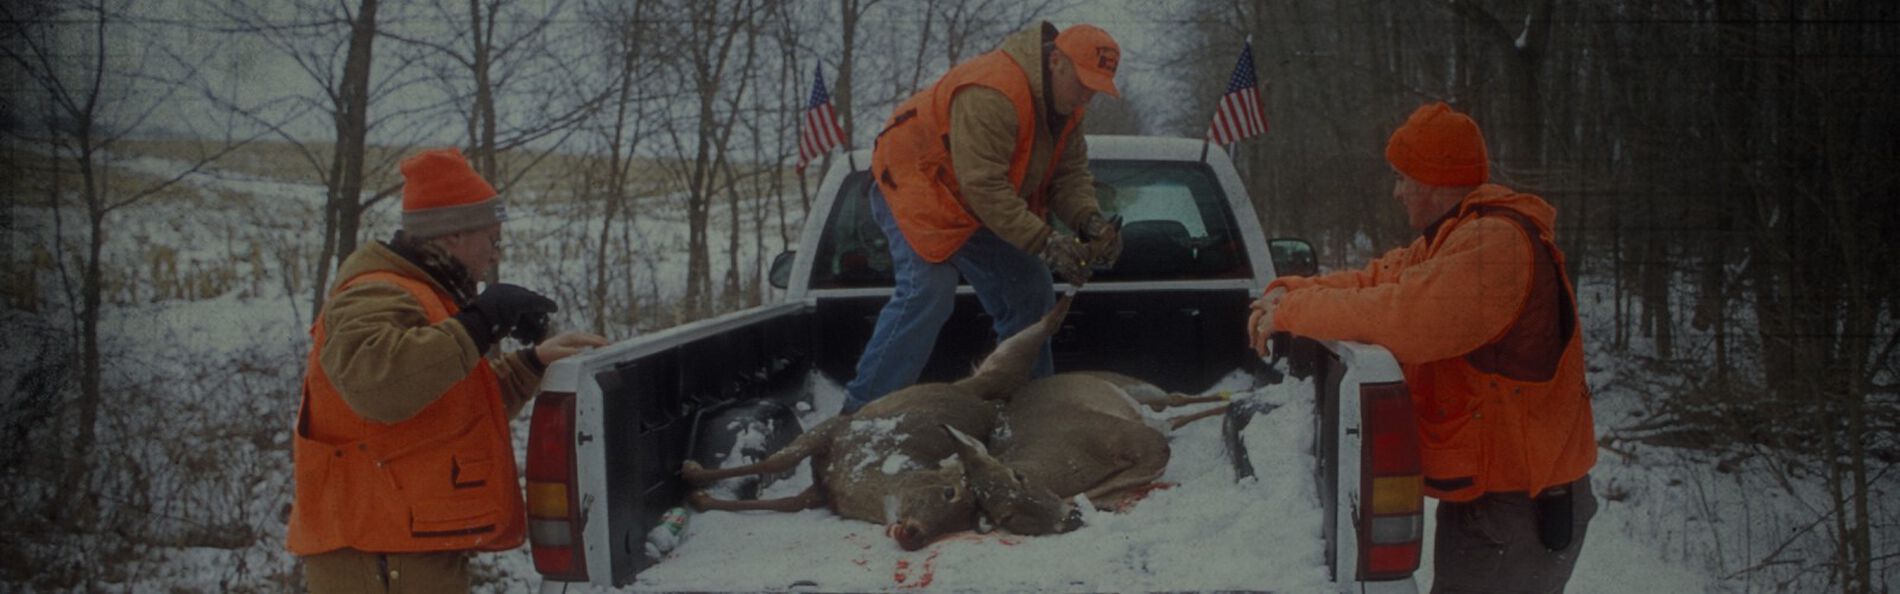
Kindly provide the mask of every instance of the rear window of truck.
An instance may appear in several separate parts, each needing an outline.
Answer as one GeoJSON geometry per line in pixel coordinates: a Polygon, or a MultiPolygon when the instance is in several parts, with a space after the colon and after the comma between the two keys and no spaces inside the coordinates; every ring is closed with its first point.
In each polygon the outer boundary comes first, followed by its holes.
{"type": "MultiPolygon", "coordinates": [[[[1246,278],[1251,267],[1228,201],[1210,168],[1200,162],[1117,160],[1096,160],[1091,163],[1099,201],[1108,217],[1122,216],[1123,254],[1111,269],[1098,267],[1091,282],[1191,280],[1246,278]]],[[[836,288],[885,287],[894,285],[887,239],[870,214],[871,178],[868,172],[855,172],[842,184],[819,243],[810,284],[813,289],[836,288]]],[[[1059,229],[1068,230],[1061,221],[1052,221],[1059,229]]]]}

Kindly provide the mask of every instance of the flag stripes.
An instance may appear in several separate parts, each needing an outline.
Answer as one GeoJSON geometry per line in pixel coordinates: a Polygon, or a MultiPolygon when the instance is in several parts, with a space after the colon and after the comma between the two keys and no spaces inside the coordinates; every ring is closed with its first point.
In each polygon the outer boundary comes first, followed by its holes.
{"type": "Polygon", "coordinates": [[[826,90],[821,66],[815,70],[814,86],[804,113],[799,136],[799,158],[795,168],[801,175],[808,163],[836,147],[844,144],[844,133],[836,118],[829,94],[826,90]]]}
{"type": "Polygon", "coordinates": [[[1249,137],[1266,133],[1268,127],[1259,92],[1252,56],[1250,39],[1244,46],[1225,92],[1220,101],[1207,133],[1208,140],[1216,144],[1229,145],[1249,137]]]}

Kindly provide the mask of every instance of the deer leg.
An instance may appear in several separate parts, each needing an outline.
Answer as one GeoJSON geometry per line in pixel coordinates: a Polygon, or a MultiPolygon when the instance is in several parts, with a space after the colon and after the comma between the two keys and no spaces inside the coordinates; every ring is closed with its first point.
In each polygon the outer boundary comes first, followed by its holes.
{"type": "Polygon", "coordinates": [[[1127,491],[1147,485],[1160,478],[1164,473],[1171,454],[1171,450],[1164,435],[1144,426],[1136,433],[1128,434],[1129,439],[1117,440],[1114,446],[1118,451],[1111,459],[1123,461],[1121,466],[1095,485],[1082,493],[1100,509],[1114,509],[1127,491]]]}
{"type": "Polygon", "coordinates": [[[1114,510],[1121,507],[1121,501],[1126,495],[1159,479],[1164,473],[1166,460],[1162,459],[1159,464],[1143,464],[1126,467],[1117,472],[1083,493],[1099,510],[1114,510]]]}
{"type": "Polygon", "coordinates": [[[1179,416],[1169,419],[1170,430],[1177,430],[1185,425],[1201,419],[1225,414],[1231,405],[1223,405],[1223,406],[1212,408],[1206,410],[1179,416]]]}
{"type": "Polygon", "coordinates": [[[689,460],[683,463],[680,472],[683,478],[690,484],[701,486],[720,480],[739,476],[775,474],[791,470],[807,457],[824,454],[829,447],[834,433],[849,422],[849,416],[838,416],[821,423],[812,430],[800,435],[785,447],[756,463],[715,469],[705,469],[695,461],[689,460]]]}
{"type": "Polygon", "coordinates": [[[1139,404],[1147,407],[1156,412],[1162,412],[1168,408],[1197,404],[1229,401],[1230,397],[1226,393],[1207,396],[1189,396],[1177,393],[1164,393],[1157,388],[1144,386],[1135,388],[1125,388],[1125,392],[1139,404]]]}
{"type": "Polygon", "coordinates": [[[766,511],[793,512],[826,506],[826,498],[817,482],[797,494],[784,498],[761,500],[727,500],[714,498],[704,490],[695,491],[688,496],[688,502],[697,509],[704,511],[712,510],[723,511],[766,511]]]}

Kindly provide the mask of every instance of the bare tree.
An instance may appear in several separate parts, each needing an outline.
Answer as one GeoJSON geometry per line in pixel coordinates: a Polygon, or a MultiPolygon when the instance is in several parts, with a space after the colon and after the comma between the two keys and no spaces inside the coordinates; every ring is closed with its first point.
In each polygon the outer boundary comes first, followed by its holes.
{"type": "MultiPolygon", "coordinates": [[[[130,1],[77,2],[24,14],[0,7],[5,29],[0,29],[0,53],[48,97],[56,113],[44,149],[73,165],[81,183],[77,198],[84,208],[87,241],[82,259],[77,309],[80,395],[74,405],[77,419],[55,498],[48,500],[50,514],[69,526],[85,526],[91,522],[85,515],[96,496],[89,493],[102,397],[102,365],[100,325],[104,307],[102,257],[110,215],[158,194],[251,140],[228,142],[204,151],[164,179],[125,189],[112,187],[109,166],[113,151],[129,136],[156,122],[151,119],[186,90],[202,90],[197,68],[202,57],[177,54],[150,31],[136,28],[130,1]]],[[[215,43],[198,48],[215,52],[215,43]]],[[[63,201],[68,197],[55,194],[52,200],[63,201]]]]}
{"type": "Polygon", "coordinates": [[[677,77],[692,94],[691,115],[668,119],[665,127],[678,161],[673,168],[686,187],[689,234],[687,280],[681,315],[692,320],[711,313],[712,297],[708,225],[712,201],[730,181],[719,179],[729,157],[726,151],[739,111],[728,107],[746,92],[754,71],[756,29],[746,25],[761,9],[753,0],[739,0],[732,2],[696,2],[687,8],[688,18],[669,45],[687,53],[687,57],[675,64],[677,77]]]}
{"type": "Polygon", "coordinates": [[[536,165],[560,147],[561,142],[578,130],[578,123],[615,93],[615,85],[602,83],[591,73],[578,72],[574,66],[580,62],[569,54],[584,50],[576,44],[556,44],[560,33],[552,29],[567,22],[565,0],[532,4],[516,0],[469,0],[463,5],[450,0],[432,0],[427,7],[408,7],[419,11],[410,27],[382,29],[379,33],[409,48],[432,53],[450,64],[434,73],[437,83],[463,121],[466,150],[475,169],[504,194],[536,165]],[[503,153],[539,142],[539,152],[520,165],[511,165],[500,158],[503,153]],[[433,23],[467,23],[467,27],[436,28],[433,23]]]}
{"type": "MultiPolygon", "coordinates": [[[[637,213],[630,205],[640,142],[648,131],[646,115],[652,110],[647,104],[655,99],[656,87],[644,83],[658,69],[648,57],[655,32],[649,18],[653,2],[641,1],[628,2],[608,1],[588,8],[592,20],[606,24],[602,32],[612,43],[611,59],[606,63],[613,75],[613,96],[594,116],[591,128],[605,151],[605,172],[597,184],[590,184],[587,191],[597,191],[603,208],[594,256],[594,279],[589,295],[593,332],[607,335],[609,311],[613,309],[609,295],[616,274],[632,274],[631,267],[609,256],[615,222],[624,212],[630,228],[637,213]]],[[[629,290],[624,310],[612,312],[630,319],[638,314],[636,296],[629,290]]]]}
{"type": "MultiPolygon", "coordinates": [[[[503,195],[513,194],[517,184],[575,134],[590,115],[616,93],[612,78],[581,71],[575,54],[586,51],[580,44],[557,43],[563,33],[553,30],[567,23],[565,1],[531,3],[518,0],[468,0],[464,5],[448,0],[433,0],[425,7],[416,8],[420,13],[411,26],[379,32],[409,50],[432,54],[447,64],[435,70],[435,81],[461,118],[466,137],[465,148],[475,169],[503,195]],[[503,159],[503,155],[519,149],[528,153],[519,164],[503,159]],[[467,23],[467,27],[435,28],[434,23],[467,23]]],[[[500,270],[490,270],[489,279],[500,278],[500,270]]]]}
{"type": "Polygon", "coordinates": [[[319,89],[316,97],[290,93],[293,99],[326,115],[335,136],[319,141],[300,136],[298,131],[235,104],[230,109],[270,129],[293,146],[326,188],[321,246],[315,264],[310,310],[313,320],[322,306],[334,264],[357,248],[363,213],[400,190],[400,182],[390,182],[366,198],[363,194],[371,177],[388,177],[401,150],[385,151],[372,163],[369,141],[372,132],[394,120],[414,126],[410,116],[429,113],[435,106],[389,109],[387,115],[372,118],[372,105],[383,104],[416,84],[413,58],[398,58],[376,69],[374,43],[378,35],[379,0],[359,0],[355,5],[301,0],[287,6],[293,20],[286,22],[272,15],[287,8],[283,3],[208,1],[205,7],[232,20],[236,33],[257,37],[291,60],[319,89]]]}
{"type": "Polygon", "coordinates": [[[838,26],[841,49],[839,53],[838,74],[832,94],[836,113],[843,131],[846,145],[850,145],[854,136],[856,115],[854,96],[858,42],[861,31],[861,25],[867,12],[883,0],[839,0],[840,17],[838,26]]]}

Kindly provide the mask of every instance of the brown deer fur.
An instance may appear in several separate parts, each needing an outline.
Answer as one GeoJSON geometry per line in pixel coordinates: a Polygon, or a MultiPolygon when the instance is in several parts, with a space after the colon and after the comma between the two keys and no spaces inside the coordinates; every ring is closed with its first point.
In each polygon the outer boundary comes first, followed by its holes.
{"type": "Polygon", "coordinates": [[[1226,406],[1170,419],[1165,430],[1150,424],[1135,408],[1139,403],[1159,410],[1167,406],[1223,400],[1219,396],[1194,398],[1171,394],[1128,376],[1107,372],[1063,373],[1033,381],[1011,393],[1000,423],[986,445],[958,432],[945,430],[957,439],[970,484],[978,503],[996,524],[1021,535],[1066,532],[1081,526],[1080,516],[1069,502],[1074,495],[1082,494],[1099,507],[1112,509],[1124,497],[1158,479],[1165,470],[1171,452],[1165,432],[1197,419],[1222,414],[1226,406]]]}
{"type": "Polygon", "coordinates": [[[702,490],[692,494],[688,501],[701,510],[763,510],[792,511],[828,505],[837,515],[886,525],[888,533],[906,550],[917,550],[941,534],[974,528],[978,511],[951,437],[941,428],[947,426],[972,435],[990,435],[997,417],[996,405],[987,401],[1025,384],[1043,343],[1058,329],[1072,299],[1065,295],[1041,321],[1003,341],[969,378],[948,384],[916,384],[874,401],[850,415],[839,415],[816,426],[779,451],[754,464],[709,470],[689,461],[680,470],[687,481],[697,486],[736,476],[787,472],[808,456],[813,459],[814,484],[803,493],[777,500],[733,501],[715,499],[702,490]]]}

